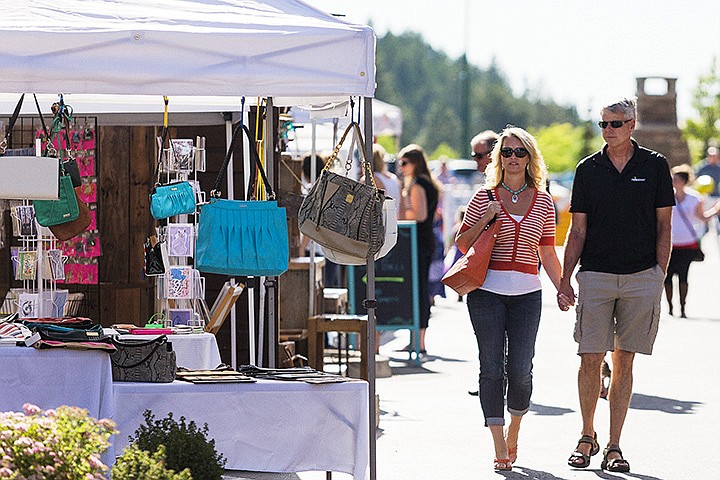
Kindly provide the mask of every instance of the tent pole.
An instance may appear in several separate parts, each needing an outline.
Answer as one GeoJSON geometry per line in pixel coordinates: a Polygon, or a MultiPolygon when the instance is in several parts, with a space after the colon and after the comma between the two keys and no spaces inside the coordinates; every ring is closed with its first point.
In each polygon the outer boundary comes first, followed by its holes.
{"type": "MultiPolygon", "coordinates": [[[[309,251],[308,282],[309,282],[308,289],[309,294],[308,305],[308,318],[314,316],[316,310],[315,301],[316,272],[314,267],[316,254],[315,249],[315,241],[309,238],[308,245],[309,251]]],[[[316,148],[317,120],[311,117],[311,148],[310,171],[310,184],[314,185],[316,178],[316,174],[317,152],[316,148]]]]}
{"type": "MultiPolygon", "coordinates": [[[[267,364],[269,368],[276,368],[276,349],[279,339],[278,334],[276,310],[276,292],[278,277],[274,276],[272,277],[266,277],[267,297],[268,307],[267,312],[268,323],[267,347],[268,360],[267,364]]],[[[265,168],[267,175],[269,181],[274,182],[275,174],[275,135],[277,131],[276,122],[276,118],[273,106],[273,98],[268,96],[266,106],[266,128],[264,136],[265,140],[265,168]]]]}
{"type": "MultiPolygon", "coordinates": [[[[366,339],[368,356],[369,410],[369,454],[370,480],[376,480],[376,398],[375,389],[376,369],[375,362],[376,340],[375,334],[376,330],[375,308],[376,304],[375,293],[375,265],[374,256],[370,256],[367,262],[367,277],[366,304],[368,320],[368,338],[366,339]]],[[[372,97],[363,97],[365,145],[366,151],[366,158],[372,159],[373,134],[372,115],[372,97]]],[[[372,184],[371,175],[365,175],[366,183],[372,184]]]]}
{"type": "MultiPolygon", "coordinates": [[[[231,345],[231,364],[233,368],[237,368],[237,354],[236,350],[237,344],[237,331],[236,310],[233,304],[230,313],[231,345]]],[[[234,166],[234,158],[231,157],[226,173],[226,186],[228,195],[228,199],[232,199],[234,194],[233,184],[234,180],[233,176],[234,166]]],[[[232,113],[226,111],[223,115],[225,120],[226,140],[226,150],[230,148],[233,130],[232,123],[232,113]]],[[[231,278],[231,284],[235,285],[234,278],[231,278]]]]}

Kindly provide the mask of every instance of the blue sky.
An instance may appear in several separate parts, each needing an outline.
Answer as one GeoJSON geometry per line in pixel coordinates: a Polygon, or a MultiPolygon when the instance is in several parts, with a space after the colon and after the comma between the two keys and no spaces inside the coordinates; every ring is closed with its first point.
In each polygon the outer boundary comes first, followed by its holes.
{"type": "Polygon", "coordinates": [[[506,2],[459,0],[305,0],[309,4],[326,12],[345,14],[345,20],[355,23],[372,23],[378,37],[389,31],[398,34],[407,31],[417,31],[435,48],[456,59],[466,50],[471,64],[486,68],[494,58],[518,94],[528,88],[560,103],[576,106],[581,116],[595,118],[597,109],[605,99],[620,95],[635,95],[637,77],[667,76],[677,78],[679,120],[695,116],[691,106],[691,91],[700,75],[709,71],[713,56],[720,57],[720,3],[716,0],[656,0],[652,1],[630,0],[518,0],[506,2]]]}

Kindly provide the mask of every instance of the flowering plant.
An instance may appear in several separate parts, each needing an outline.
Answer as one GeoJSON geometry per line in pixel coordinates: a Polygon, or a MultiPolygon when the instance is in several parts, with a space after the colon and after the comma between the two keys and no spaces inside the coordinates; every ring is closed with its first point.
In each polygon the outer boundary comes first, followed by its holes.
{"type": "Polygon", "coordinates": [[[97,420],[89,416],[87,410],[76,407],[64,406],[44,411],[32,404],[24,404],[23,408],[24,412],[8,412],[0,413],[0,479],[25,480],[41,480],[47,478],[62,480],[98,480],[104,478],[103,473],[109,468],[100,461],[100,454],[108,448],[110,436],[116,433],[115,424],[107,419],[97,420]]]}

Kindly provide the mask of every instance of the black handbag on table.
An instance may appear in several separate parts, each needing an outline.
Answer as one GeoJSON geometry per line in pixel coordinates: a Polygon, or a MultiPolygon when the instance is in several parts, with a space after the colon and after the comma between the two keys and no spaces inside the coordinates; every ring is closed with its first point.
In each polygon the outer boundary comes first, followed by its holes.
{"type": "Polygon", "coordinates": [[[122,340],[116,337],[112,337],[112,343],[117,349],[116,353],[111,354],[112,374],[113,381],[126,382],[170,383],[175,380],[177,368],[176,355],[166,335],[162,335],[146,340],[122,340]]]}

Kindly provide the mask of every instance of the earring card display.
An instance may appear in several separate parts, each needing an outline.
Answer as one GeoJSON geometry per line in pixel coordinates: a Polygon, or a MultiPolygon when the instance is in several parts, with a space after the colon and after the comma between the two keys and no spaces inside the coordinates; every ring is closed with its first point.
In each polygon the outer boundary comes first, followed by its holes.
{"type": "Polygon", "coordinates": [[[19,205],[11,207],[11,214],[13,229],[13,235],[17,237],[24,236],[36,236],[38,232],[35,220],[35,213],[33,205],[19,205]]]}
{"type": "MultiPolygon", "coordinates": [[[[67,136],[62,132],[54,137],[52,141],[53,145],[58,151],[67,150],[73,151],[82,183],[77,189],[79,199],[87,204],[90,210],[91,222],[85,232],[69,240],[62,242],[58,242],[58,248],[62,251],[63,259],[64,275],[58,275],[55,279],[66,284],[99,284],[98,259],[102,254],[99,234],[97,230],[97,186],[96,127],[96,118],[75,116],[67,136]],[[69,135],[70,145],[66,142],[69,135]]],[[[42,139],[44,148],[48,140],[40,128],[35,133],[36,138],[42,139]]]]}

